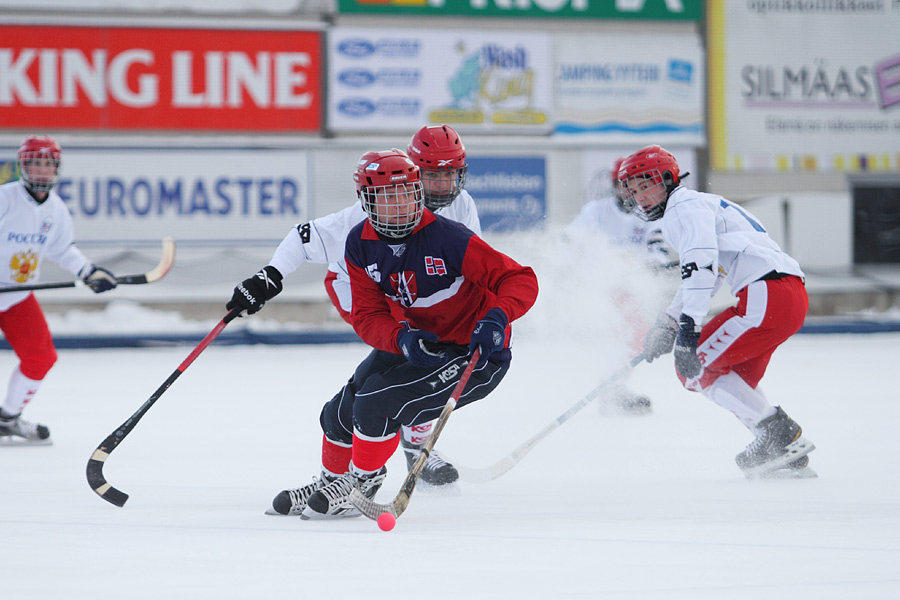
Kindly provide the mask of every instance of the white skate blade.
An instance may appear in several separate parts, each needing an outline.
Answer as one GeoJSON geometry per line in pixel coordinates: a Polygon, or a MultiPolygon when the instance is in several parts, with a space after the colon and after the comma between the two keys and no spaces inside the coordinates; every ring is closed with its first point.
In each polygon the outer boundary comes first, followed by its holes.
{"type": "Polygon", "coordinates": [[[41,440],[29,440],[16,436],[11,436],[5,435],[0,437],[0,446],[48,446],[53,445],[53,439],[49,438],[41,440]]]}
{"type": "Polygon", "coordinates": [[[818,478],[817,472],[808,466],[800,469],[795,469],[787,467],[768,472],[758,477],[758,479],[774,480],[795,479],[809,479],[818,478]]]}
{"type": "Polygon", "coordinates": [[[335,520],[360,517],[362,514],[357,508],[337,515],[323,514],[312,510],[307,507],[299,516],[301,520],[314,520],[318,521],[323,520],[335,520]]]}
{"type": "Polygon", "coordinates": [[[745,469],[743,472],[748,479],[768,478],[768,474],[782,469],[792,462],[808,454],[815,449],[815,445],[811,441],[802,436],[784,448],[785,452],[777,457],[767,462],[751,468],[745,469]]]}

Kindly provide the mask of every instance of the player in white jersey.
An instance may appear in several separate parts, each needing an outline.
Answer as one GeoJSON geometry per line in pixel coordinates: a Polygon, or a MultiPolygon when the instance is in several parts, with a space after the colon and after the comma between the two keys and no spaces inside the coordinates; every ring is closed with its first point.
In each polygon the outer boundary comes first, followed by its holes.
{"type": "MultiPolygon", "coordinates": [[[[666,244],[659,227],[649,224],[631,211],[632,207],[624,198],[618,178],[618,172],[624,156],[614,161],[610,171],[610,178],[613,195],[593,200],[585,204],[581,211],[565,230],[566,236],[577,243],[591,243],[599,237],[604,238],[614,245],[631,249],[635,248],[644,255],[644,261],[649,270],[663,272],[678,264],[678,259],[673,250],[666,244]]],[[[602,412],[643,415],[652,413],[652,401],[646,396],[629,390],[622,379],[600,404],[602,412]]],[[[614,301],[624,320],[629,323],[632,338],[631,345],[636,354],[641,351],[642,341],[649,328],[643,315],[635,309],[636,301],[626,289],[616,289],[614,301]]]]}
{"type": "MultiPolygon", "coordinates": [[[[325,280],[326,291],[341,316],[349,323],[352,306],[350,281],[344,257],[347,236],[353,227],[366,220],[367,216],[360,203],[356,203],[342,210],[295,226],[280,244],[266,268],[255,276],[242,283],[255,296],[269,299],[281,290],[281,279],[296,270],[305,262],[328,264],[329,270],[325,280]],[[268,289],[275,292],[267,297],[267,288],[269,284],[275,286],[268,289]],[[265,286],[260,275],[264,272],[268,282],[265,286]]],[[[439,215],[461,223],[477,234],[481,234],[480,222],[473,199],[464,189],[467,168],[465,148],[460,137],[451,126],[424,126],[413,135],[408,147],[409,157],[420,167],[425,197],[425,206],[439,215]]],[[[458,471],[433,451],[421,476],[422,481],[435,485],[451,484],[458,479],[458,471]]],[[[433,422],[402,428],[402,443],[409,467],[413,464],[425,442],[431,434],[433,422]]],[[[244,306],[249,314],[258,311],[262,304],[251,309],[242,291],[236,290],[233,299],[227,306],[244,306]]]]}
{"type": "Polygon", "coordinates": [[[802,428],[778,406],[772,406],[758,385],[776,348],[799,330],[809,307],[802,268],[769,237],[761,223],[745,209],[720,196],[683,188],[678,163],[672,154],[656,145],[643,148],[623,160],[618,176],[636,213],[648,221],[658,221],[667,242],[679,253],[682,283],[665,314],[645,338],[644,351],[648,362],[674,349],[677,375],[687,389],[701,393],[736,416],[756,437],[735,459],[747,477],[810,477],[816,475],[807,465],[814,445],[802,435],[802,428]],[[712,298],[723,282],[727,282],[739,303],[721,312],[701,327],[712,298]]]}
{"type": "MultiPolygon", "coordinates": [[[[16,153],[19,180],[0,185],[0,259],[8,265],[0,274],[0,286],[6,287],[37,283],[41,264],[45,257],[79,277],[98,294],[116,287],[116,279],[109,271],[91,263],[73,243],[73,227],[70,212],[53,188],[58,180],[61,151],[59,144],[50,136],[27,136],[16,153]]],[[[57,356],[43,312],[32,291],[0,293],[0,328],[20,361],[10,377],[7,394],[0,405],[0,443],[50,443],[50,433],[46,426],[26,421],[19,416],[37,391],[41,382],[56,360],[57,356]]]]}

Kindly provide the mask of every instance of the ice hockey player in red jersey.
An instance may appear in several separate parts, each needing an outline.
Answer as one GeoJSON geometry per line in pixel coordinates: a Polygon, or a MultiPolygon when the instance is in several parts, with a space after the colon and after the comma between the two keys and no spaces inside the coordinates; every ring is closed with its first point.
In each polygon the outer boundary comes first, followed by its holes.
{"type": "MultiPolygon", "coordinates": [[[[45,257],[79,277],[97,294],[117,287],[116,279],[109,271],[91,263],[74,244],[72,219],[68,209],[53,188],[58,180],[62,149],[53,138],[43,135],[33,135],[25,138],[17,152],[19,180],[0,185],[0,258],[8,266],[0,275],[0,285],[7,287],[37,283],[41,264],[45,257]]],[[[42,309],[31,291],[0,293],[0,327],[20,362],[11,375],[5,397],[0,405],[0,444],[26,443],[50,444],[49,427],[24,420],[20,415],[33,398],[45,376],[56,361],[57,355],[42,309]]]]}
{"type": "MultiPolygon", "coordinates": [[[[465,189],[467,171],[466,150],[461,138],[453,128],[447,125],[422,126],[412,137],[407,147],[407,156],[420,167],[425,207],[437,214],[463,224],[477,235],[481,235],[481,226],[474,200],[465,189]]],[[[349,323],[352,306],[352,297],[350,280],[343,254],[344,247],[342,243],[340,260],[330,263],[325,283],[329,297],[340,315],[349,323]]],[[[459,477],[458,470],[436,451],[432,451],[420,477],[421,481],[433,486],[452,485],[459,477]]],[[[433,421],[410,426],[401,426],[401,444],[409,469],[414,464],[423,446],[433,431],[433,421]]],[[[353,221],[350,226],[366,220],[366,216],[359,201],[349,209],[353,221]]],[[[344,241],[349,230],[349,225],[343,232],[344,241]]],[[[313,221],[320,228],[321,219],[313,221]]]]}
{"type": "MultiPolygon", "coordinates": [[[[282,278],[296,271],[303,263],[329,264],[324,286],[330,299],[340,315],[349,323],[352,306],[351,284],[344,257],[347,236],[352,228],[368,217],[359,201],[340,211],[294,226],[278,247],[266,267],[237,286],[227,308],[240,307],[252,315],[261,308],[265,301],[253,303],[247,297],[270,299],[282,290],[282,278]]],[[[421,170],[425,206],[435,213],[463,224],[476,234],[481,235],[480,221],[473,199],[464,189],[467,169],[465,146],[456,131],[447,125],[421,127],[411,138],[407,150],[421,170]]],[[[433,486],[452,484],[460,477],[455,467],[443,459],[437,451],[432,451],[420,477],[421,481],[433,486]]],[[[413,464],[432,431],[433,422],[424,422],[410,426],[403,425],[401,442],[409,467],[413,464]]]]}
{"type": "Polygon", "coordinates": [[[448,399],[471,352],[479,348],[482,355],[456,407],[460,408],[485,397],[499,384],[510,366],[510,323],[524,314],[536,301],[538,286],[534,272],[494,249],[468,229],[425,208],[420,168],[400,149],[363,154],[354,173],[359,198],[368,218],[353,228],[347,239],[345,258],[352,285],[352,323],[355,330],[373,349],[342,390],[324,406],[319,420],[323,430],[321,475],[310,484],[280,493],[273,502],[274,512],[312,518],[340,518],[360,515],[348,498],[353,488],[372,498],[386,477],[385,463],[399,445],[401,425],[413,425],[436,419],[448,399]]]}
{"type": "Polygon", "coordinates": [[[623,160],[618,176],[638,216],[660,223],[665,240],[679,253],[682,283],[668,309],[645,339],[644,352],[648,362],[674,349],[676,370],[685,388],[699,392],[734,414],[756,437],[735,460],[747,477],[814,477],[807,455],[815,446],[803,436],[801,427],[779,406],[772,406],[758,385],[775,350],[801,328],[809,305],[800,264],[778,247],[756,217],[738,205],[716,195],[695,191],[682,186],[679,166],[673,154],[654,144],[638,151],[623,160]],[[704,326],[711,299],[724,281],[738,298],[737,305],[718,313],[704,326]]]}

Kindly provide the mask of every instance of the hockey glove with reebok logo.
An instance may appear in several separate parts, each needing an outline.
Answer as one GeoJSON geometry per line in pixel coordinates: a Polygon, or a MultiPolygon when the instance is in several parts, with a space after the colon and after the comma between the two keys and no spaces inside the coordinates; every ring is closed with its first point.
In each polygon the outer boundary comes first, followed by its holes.
{"type": "Polygon", "coordinates": [[[398,345],[406,359],[415,367],[436,367],[447,363],[447,356],[445,352],[433,352],[426,347],[426,342],[437,342],[439,338],[437,334],[429,331],[411,328],[407,322],[402,322],[404,328],[398,332],[397,339],[398,345]]]}
{"type": "Polygon", "coordinates": [[[505,341],[505,330],[508,323],[508,318],[500,308],[491,308],[482,319],[477,322],[472,334],[469,349],[469,356],[473,354],[476,348],[480,348],[480,359],[475,367],[479,368],[487,363],[489,356],[495,352],[503,349],[505,341]]]}
{"type": "Polygon", "coordinates": [[[117,287],[117,282],[115,276],[108,270],[91,264],[86,275],[83,279],[84,283],[90,287],[96,293],[102,293],[113,289],[117,287]]]}
{"type": "Polygon", "coordinates": [[[643,341],[643,346],[642,351],[646,362],[650,363],[657,358],[672,351],[678,331],[678,324],[672,318],[665,314],[662,314],[655,324],[647,333],[643,341]]]}
{"type": "Polygon", "coordinates": [[[695,324],[694,319],[682,313],[679,322],[679,328],[675,343],[674,352],[676,367],[679,373],[687,379],[691,379],[699,375],[702,369],[702,365],[697,354],[697,347],[700,339],[701,327],[695,324]]]}
{"type": "Polygon", "coordinates": [[[228,311],[238,308],[242,314],[245,310],[248,315],[256,313],[264,306],[265,302],[273,298],[283,290],[282,281],[283,277],[280,272],[272,266],[266,266],[251,277],[238,284],[234,289],[232,299],[225,305],[228,311]]]}

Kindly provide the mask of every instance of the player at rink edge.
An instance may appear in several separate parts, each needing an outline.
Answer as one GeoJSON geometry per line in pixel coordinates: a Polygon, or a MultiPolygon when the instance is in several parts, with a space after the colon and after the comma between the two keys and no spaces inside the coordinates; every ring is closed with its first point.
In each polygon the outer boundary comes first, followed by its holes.
{"type": "MultiPolygon", "coordinates": [[[[235,288],[234,302],[242,306],[251,314],[262,308],[262,303],[252,309],[239,288],[242,284],[258,298],[280,293],[282,278],[298,269],[305,262],[328,264],[328,273],[324,281],[329,298],[343,319],[349,323],[352,304],[350,280],[344,258],[346,239],[351,228],[367,219],[361,203],[357,201],[343,210],[294,226],[279,246],[267,267],[235,288]],[[264,286],[261,276],[269,278],[274,287],[264,286]]],[[[408,155],[420,167],[426,207],[438,214],[461,223],[477,234],[482,234],[475,202],[464,188],[467,174],[466,150],[461,138],[451,126],[423,126],[412,137],[407,148],[408,155]]],[[[431,453],[420,480],[433,486],[450,485],[460,477],[457,470],[436,452],[431,453]]],[[[408,467],[413,464],[432,431],[433,422],[402,427],[402,444],[408,467]]],[[[278,507],[283,508],[284,504],[279,502],[278,507]]]]}
{"type": "Polygon", "coordinates": [[[353,488],[372,499],[387,476],[386,464],[400,442],[400,426],[420,424],[435,419],[443,409],[476,348],[481,356],[458,402],[459,409],[487,396],[503,379],[510,366],[510,323],[528,311],[537,299],[538,283],[533,271],[496,250],[463,225],[430,212],[425,206],[419,167],[398,149],[363,154],[354,173],[358,196],[368,217],[348,234],[345,257],[352,290],[351,322],[356,332],[373,349],[341,391],[324,406],[319,419],[323,430],[321,475],[310,484],[275,497],[274,511],[284,513],[278,506],[280,499],[290,502],[290,513],[309,519],[354,517],[361,514],[349,500],[353,488]]]}
{"type": "MultiPolygon", "coordinates": [[[[61,160],[61,147],[51,136],[31,135],[24,139],[17,152],[19,180],[0,185],[0,255],[9,268],[0,276],[0,286],[34,284],[39,280],[41,263],[45,257],[77,276],[97,294],[117,287],[116,277],[109,271],[94,264],[86,258],[74,243],[73,223],[69,210],[53,188],[58,183],[61,160]]],[[[0,294],[0,328],[20,361],[10,377],[5,398],[0,405],[0,445],[52,444],[49,427],[21,419],[22,412],[33,398],[46,375],[57,360],[57,354],[42,308],[31,290],[0,294]]]]}
{"type": "Polygon", "coordinates": [[[679,166],[673,154],[656,145],[648,146],[625,158],[617,175],[636,214],[648,221],[659,221],[665,240],[679,253],[682,283],[667,309],[644,339],[643,350],[648,362],[674,350],[676,373],[686,389],[700,393],[732,413],[754,434],[754,439],[735,460],[747,478],[804,478],[817,476],[809,466],[808,454],[816,447],[802,435],[802,428],[779,406],[772,406],[759,385],[775,349],[798,331],[803,324],[809,306],[803,273],[798,262],[778,248],[757,218],[742,207],[718,195],[699,192],[682,186],[679,166]],[[710,309],[711,298],[725,281],[739,301],[700,326],[710,309]]]}
{"type": "MultiPolygon", "coordinates": [[[[603,240],[630,253],[632,249],[637,254],[648,277],[659,276],[667,282],[674,278],[674,267],[678,265],[677,254],[665,243],[660,227],[649,224],[633,212],[631,204],[624,198],[617,173],[625,156],[615,159],[607,175],[613,194],[591,200],[584,205],[578,215],[565,229],[565,239],[580,245],[595,244],[598,240],[603,240]]],[[[639,304],[632,291],[623,286],[616,286],[612,291],[612,299],[623,323],[627,323],[630,347],[635,355],[641,352],[643,340],[650,326],[643,314],[636,308],[639,304]]],[[[615,382],[610,391],[600,399],[600,412],[606,414],[645,415],[652,413],[652,400],[645,395],[634,392],[626,387],[626,376],[615,382]]]]}

